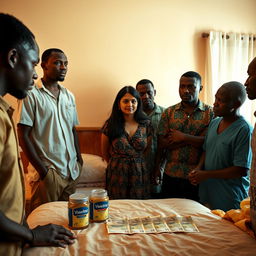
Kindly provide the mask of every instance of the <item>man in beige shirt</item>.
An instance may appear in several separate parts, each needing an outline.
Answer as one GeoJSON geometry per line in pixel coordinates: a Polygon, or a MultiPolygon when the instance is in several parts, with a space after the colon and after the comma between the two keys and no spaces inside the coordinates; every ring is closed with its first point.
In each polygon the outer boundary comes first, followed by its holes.
{"type": "Polygon", "coordinates": [[[16,134],[12,116],[13,110],[3,98],[8,93],[19,99],[26,97],[28,90],[32,88],[37,75],[34,69],[39,60],[39,50],[33,34],[27,27],[14,17],[6,14],[0,13],[0,29],[1,33],[0,48],[0,255],[14,256],[22,254],[22,244],[29,243],[32,245],[48,245],[65,247],[67,245],[73,243],[74,235],[63,227],[51,224],[44,226],[39,226],[33,229],[29,229],[24,219],[24,204],[25,200],[24,191],[24,180],[22,167],[20,161],[16,134]]]}
{"type": "Polygon", "coordinates": [[[30,183],[32,190],[31,205],[30,210],[32,210],[41,204],[53,201],[67,201],[70,195],[74,193],[81,166],[83,162],[79,148],[75,126],[78,125],[78,120],[74,95],[67,89],[58,83],[64,81],[67,71],[68,65],[68,61],[66,56],[62,50],[55,48],[50,48],[43,52],[41,65],[44,73],[43,78],[39,80],[34,88],[28,92],[28,96],[23,101],[21,116],[18,126],[19,136],[22,148],[34,168],[29,168],[29,172],[33,178],[30,183]]]}

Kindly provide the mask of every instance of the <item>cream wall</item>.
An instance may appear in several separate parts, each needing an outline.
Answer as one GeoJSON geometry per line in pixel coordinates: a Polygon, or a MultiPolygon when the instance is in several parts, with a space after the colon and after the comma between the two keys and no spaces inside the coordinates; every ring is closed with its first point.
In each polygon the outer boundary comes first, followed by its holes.
{"type": "MultiPolygon", "coordinates": [[[[256,0],[250,0],[72,0],[46,0],[42,1],[34,0],[1,0],[0,11],[10,13],[21,19],[34,33],[42,52],[45,48],[56,47],[63,49],[69,58],[69,71],[64,85],[75,94],[80,122],[81,126],[101,126],[110,112],[114,98],[121,87],[125,85],[135,85],[137,81],[143,78],[147,78],[153,81],[157,91],[156,102],[165,107],[179,102],[178,89],[178,81],[181,74],[189,70],[196,70],[204,76],[204,39],[200,38],[201,33],[212,29],[231,32],[256,33],[256,0]]],[[[11,97],[7,97],[12,104],[17,103],[11,97]]],[[[37,71],[41,76],[41,70],[39,66],[37,71]]]]}

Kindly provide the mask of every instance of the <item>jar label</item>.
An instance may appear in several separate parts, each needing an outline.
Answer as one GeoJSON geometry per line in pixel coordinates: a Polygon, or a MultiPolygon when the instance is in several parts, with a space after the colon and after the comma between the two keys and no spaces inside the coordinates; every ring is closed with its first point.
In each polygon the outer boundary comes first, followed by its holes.
{"type": "Polygon", "coordinates": [[[90,219],[92,219],[94,221],[104,221],[108,219],[108,209],[109,205],[108,201],[102,201],[100,202],[94,202],[96,203],[91,202],[90,205],[90,219]]]}
{"type": "Polygon", "coordinates": [[[69,208],[69,226],[73,228],[82,228],[88,225],[89,223],[89,217],[88,213],[89,211],[88,207],[79,207],[77,208],[69,208]]]}

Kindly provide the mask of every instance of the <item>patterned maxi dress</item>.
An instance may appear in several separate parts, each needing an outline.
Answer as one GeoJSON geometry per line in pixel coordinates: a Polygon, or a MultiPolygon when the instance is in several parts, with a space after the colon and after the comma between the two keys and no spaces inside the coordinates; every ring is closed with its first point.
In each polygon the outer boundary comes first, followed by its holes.
{"type": "MultiPolygon", "coordinates": [[[[150,174],[147,168],[144,156],[144,152],[148,144],[151,141],[152,131],[151,125],[149,121],[145,121],[139,125],[134,135],[131,138],[125,131],[122,136],[113,140],[111,144],[110,159],[107,167],[106,174],[106,186],[110,199],[145,199],[149,198],[150,194],[150,174]]],[[[107,136],[106,128],[103,128],[103,133],[107,136]]]]}

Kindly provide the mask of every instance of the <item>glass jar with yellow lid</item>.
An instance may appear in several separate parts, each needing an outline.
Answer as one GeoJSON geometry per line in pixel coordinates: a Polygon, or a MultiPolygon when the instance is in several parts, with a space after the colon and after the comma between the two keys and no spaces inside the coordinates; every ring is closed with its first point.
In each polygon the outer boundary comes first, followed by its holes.
{"type": "Polygon", "coordinates": [[[75,193],[69,196],[68,208],[69,226],[72,229],[84,229],[88,227],[89,223],[89,206],[88,197],[82,193],[75,193]]]}
{"type": "Polygon", "coordinates": [[[93,222],[103,222],[107,220],[108,219],[109,209],[109,199],[107,193],[107,191],[103,189],[94,189],[96,190],[92,190],[90,197],[90,220],[93,222]]]}

